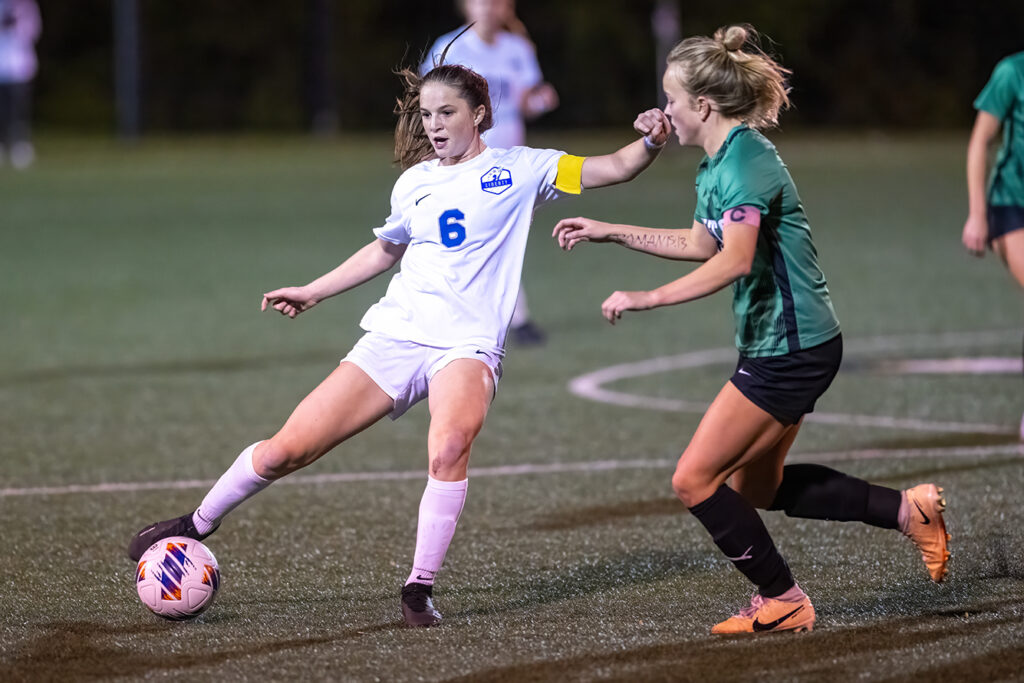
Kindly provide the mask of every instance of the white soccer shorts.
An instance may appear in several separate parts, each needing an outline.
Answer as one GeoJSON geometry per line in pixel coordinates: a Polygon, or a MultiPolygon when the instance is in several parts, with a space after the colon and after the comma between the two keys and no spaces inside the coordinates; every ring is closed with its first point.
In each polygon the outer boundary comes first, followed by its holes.
{"type": "Polygon", "coordinates": [[[483,362],[490,370],[494,381],[495,393],[502,373],[501,357],[490,351],[474,345],[467,345],[445,348],[433,347],[392,338],[378,333],[367,332],[354,346],[342,362],[348,361],[359,367],[394,401],[394,408],[388,416],[395,420],[428,395],[429,384],[434,375],[454,360],[468,358],[483,362]]]}

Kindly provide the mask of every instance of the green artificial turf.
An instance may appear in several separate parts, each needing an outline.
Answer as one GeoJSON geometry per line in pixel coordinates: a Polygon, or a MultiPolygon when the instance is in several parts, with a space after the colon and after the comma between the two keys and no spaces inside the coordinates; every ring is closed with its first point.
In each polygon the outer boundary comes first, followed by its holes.
{"type": "MultiPolygon", "coordinates": [[[[661,227],[690,225],[695,152],[671,150],[637,181],[539,210],[524,277],[535,318],[550,335],[544,348],[510,348],[496,402],[472,454],[470,495],[434,595],[445,625],[428,631],[401,628],[397,596],[411,564],[418,502],[425,480],[427,410],[422,404],[396,423],[386,420],[238,509],[208,542],[221,564],[223,584],[214,606],[195,622],[168,623],[146,612],[136,597],[125,543],[142,524],[190,511],[242,447],[271,433],[359,337],[358,318],[385,291],[385,276],[291,321],[258,311],[262,291],[319,276],[369,240],[386,216],[393,179],[388,138],[151,140],[130,148],[91,140],[42,139],[37,166],[22,174],[0,167],[0,285],[6,309],[0,320],[0,680],[184,678],[207,680],[790,680],[1015,679],[1024,668],[1024,518],[1019,502],[1024,466],[1015,434],[1024,403],[1020,374],[899,375],[879,372],[879,362],[921,358],[1020,357],[1021,296],[995,259],[972,260],[958,244],[966,207],[963,177],[965,135],[921,138],[777,136],[801,192],[846,338],[846,366],[817,409],[838,419],[807,423],[793,450],[793,460],[822,458],[849,473],[897,488],[933,480],[946,487],[954,554],[947,584],[932,585],[910,543],[891,530],[765,515],[768,526],[819,613],[813,633],[716,640],[707,630],[747,601],[750,589],[671,494],[672,465],[698,422],[700,413],[609,405],[571,394],[569,380],[607,366],[731,346],[732,333],[727,292],[681,307],[627,315],[613,328],[602,320],[598,306],[615,289],[653,288],[693,267],[594,244],[562,254],[547,235],[557,218],[578,214],[661,227]],[[918,420],[916,429],[858,423],[855,417],[918,420]],[[527,465],[525,474],[495,468],[527,465]]],[[[721,361],[653,375],[626,377],[604,387],[640,397],[707,403],[728,376],[732,365],[721,361]]],[[[557,135],[534,142],[582,154],[604,152],[629,139],[628,133],[557,135]]]]}

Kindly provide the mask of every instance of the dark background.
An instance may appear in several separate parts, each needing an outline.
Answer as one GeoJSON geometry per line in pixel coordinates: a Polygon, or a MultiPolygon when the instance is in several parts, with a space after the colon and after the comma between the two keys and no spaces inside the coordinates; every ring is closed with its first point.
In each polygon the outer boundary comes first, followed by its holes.
{"type": "MultiPolygon", "coordinates": [[[[297,131],[310,128],[317,107],[326,104],[337,114],[327,127],[353,131],[390,128],[398,82],[390,71],[401,64],[416,64],[433,39],[461,23],[453,0],[301,0],[290,2],[140,0],[141,129],[145,132],[250,130],[297,131]]],[[[795,108],[784,117],[785,127],[900,128],[945,128],[968,126],[973,117],[971,103],[1000,57],[1024,49],[1024,1],[846,0],[718,0],[679,3],[683,35],[708,34],[723,23],[750,22],[775,42],[774,50],[795,73],[792,79],[795,108]]],[[[563,105],[539,124],[548,127],[620,125],[657,101],[656,58],[650,23],[654,0],[519,0],[518,13],[536,42],[544,74],[559,90],[563,105]]],[[[44,31],[38,47],[42,67],[36,82],[35,122],[39,129],[107,132],[115,130],[113,0],[41,0],[44,31]]]]}

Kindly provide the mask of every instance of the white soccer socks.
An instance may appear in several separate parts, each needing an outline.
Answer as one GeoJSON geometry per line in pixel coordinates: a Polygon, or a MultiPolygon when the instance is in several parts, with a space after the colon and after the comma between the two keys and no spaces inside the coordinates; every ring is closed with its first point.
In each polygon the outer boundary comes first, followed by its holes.
{"type": "Polygon", "coordinates": [[[218,480],[207,494],[193,515],[193,524],[200,534],[207,534],[217,527],[228,513],[243,502],[268,486],[273,481],[259,476],[254,469],[253,456],[255,448],[260,442],[256,442],[244,450],[229,468],[218,480]]]}
{"type": "Polygon", "coordinates": [[[428,477],[428,481],[420,503],[419,512],[417,538],[413,567],[406,584],[415,583],[433,585],[435,575],[441,568],[445,555],[453,537],[457,522],[465,502],[468,486],[468,479],[455,482],[447,482],[428,477]]]}

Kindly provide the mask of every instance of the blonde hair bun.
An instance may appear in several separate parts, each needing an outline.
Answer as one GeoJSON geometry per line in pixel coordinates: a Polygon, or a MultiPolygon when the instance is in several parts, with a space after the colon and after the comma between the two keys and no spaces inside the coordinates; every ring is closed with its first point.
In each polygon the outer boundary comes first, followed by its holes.
{"type": "Polygon", "coordinates": [[[744,26],[735,25],[718,29],[715,34],[714,39],[723,45],[727,50],[731,52],[740,50],[747,41],[749,36],[748,30],[744,26]]]}
{"type": "Polygon", "coordinates": [[[789,106],[787,78],[791,72],[759,48],[759,34],[750,24],[720,27],[712,37],[696,36],[683,40],[671,50],[666,60],[682,87],[692,96],[703,96],[714,102],[714,109],[726,118],[736,118],[755,128],[766,128],[776,125],[780,109],[789,106]]]}

